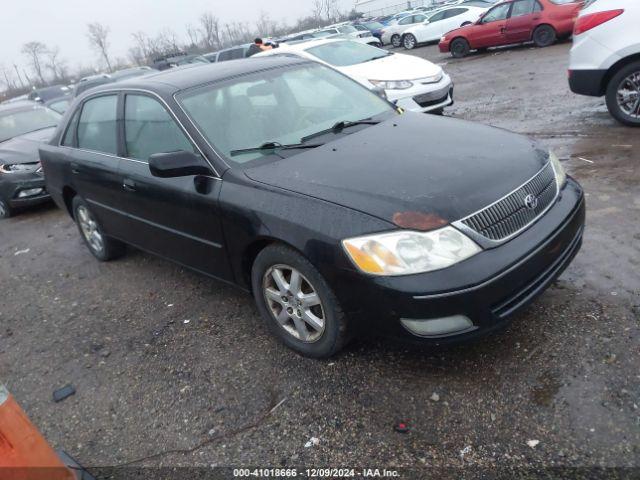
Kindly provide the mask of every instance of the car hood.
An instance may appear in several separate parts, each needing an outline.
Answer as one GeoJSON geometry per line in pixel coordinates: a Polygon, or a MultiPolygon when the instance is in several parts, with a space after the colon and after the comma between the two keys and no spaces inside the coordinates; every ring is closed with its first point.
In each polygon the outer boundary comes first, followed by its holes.
{"type": "Polygon", "coordinates": [[[548,160],[548,153],[529,138],[503,130],[455,119],[409,112],[381,123],[344,136],[321,147],[273,162],[245,169],[245,174],[254,181],[296,192],[354,209],[393,223],[398,213],[408,212],[434,215],[449,222],[459,220],[494,202],[519,187],[538,172],[548,160]]]}
{"type": "Polygon", "coordinates": [[[4,142],[0,143],[0,164],[30,163],[39,161],[39,154],[38,150],[40,145],[50,141],[56,129],[55,127],[51,127],[22,135],[17,137],[12,138],[4,142]]]}
{"type": "Polygon", "coordinates": [[[341,71],[349,76],[365,79],[384,80],[388,81],[399,80],[410,80],[433,76],[439,73],[443,69],[427,60],[408,55],[400,54],[393,54],[376,60],[362,63],[346,67],[339,67],[341,71]]]}

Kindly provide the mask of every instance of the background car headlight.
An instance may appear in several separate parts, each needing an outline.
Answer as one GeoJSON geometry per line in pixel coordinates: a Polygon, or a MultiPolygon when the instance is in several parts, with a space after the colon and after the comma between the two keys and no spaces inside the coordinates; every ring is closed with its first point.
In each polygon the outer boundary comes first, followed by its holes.
{"type": "Polygon", "coordinates": [[[412,82],[407,80],[391,81],[369,80],[373,85],[381,87],[387,90],[398,90],[407,89],[413,86],[412,82]]]}
{"type": "Polygon", "coordinates": [[[40,168],[40,162],[32,163],[8,164],[0,164],[0,173],[8,174],[15,173],[19,173],[34,172],[40,168]]]}
{"type": "Polygon", "coordinates": [[[553,151],[549,151],[549,159],[553,168],[558,189],[559,191],[566,181],[566,173],[563,166],[562,166],[560,161],[553,151]]]}
{"type": "Polygon", "coordinates": [[[351,259],[358,268],[365,273],[382,276],[391,276],[412,274],[428,272],[445,268],[471,257],[481,251],[480,247],[465,235],[453,227],[448,226],[431,232],[400,231],[383,234],[377,234],[343,240],[343,246],[351,259]]]}

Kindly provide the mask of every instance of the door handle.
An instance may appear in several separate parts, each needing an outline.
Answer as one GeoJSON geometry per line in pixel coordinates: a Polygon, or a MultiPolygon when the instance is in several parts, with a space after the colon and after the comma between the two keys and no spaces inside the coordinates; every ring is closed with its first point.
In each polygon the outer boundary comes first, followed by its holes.
{"type": "Polygon", "coordinates": [[[72,174],[79,174],[80,172],[78,166],[78,164],[74,162],[72,162],[70,166],[71,166],[71,170],[72,174]]]}
{"type": "Polygon", "coordinates": [[[136,185],[134,181],[130,179],[124,179],[123,184],[123,189],[127,191],[134,192],[136,191],[136,185]]]}

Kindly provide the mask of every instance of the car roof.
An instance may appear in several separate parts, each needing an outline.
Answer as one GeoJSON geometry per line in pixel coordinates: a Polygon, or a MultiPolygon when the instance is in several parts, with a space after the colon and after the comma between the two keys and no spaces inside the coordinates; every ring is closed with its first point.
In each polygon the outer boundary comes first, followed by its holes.
{"type": "Polygon", "coordinates": [[[280,68],[291,65],[308,63],[310,61],[291,56],[279,55],[241,59],[217,63],[203,64],[192,64],[151,74],[97,87],[91,90],[91,95],[102,91],[136,89],[148,89],[154,91],[160,91],[170,94],[193,87],[219,81],[238,76],[275,68],[280,68]]]}
{"type": "MultiPolygon", "coordinates": [[[[280,53],[294,52],[303,51],[313,47],[331,43],[340,42],[340,41],[345,42],[354,41],[349,38],[343,38],[328,37],[324,38],[301,40],[288,43],[282,43],[278,49],[268,50],[262,54],[255,55],[255,58],[264,58],[270,56],[274,56],[280,53]]],[[[353,43],[359,43],[358,41],[353,43]]]]}

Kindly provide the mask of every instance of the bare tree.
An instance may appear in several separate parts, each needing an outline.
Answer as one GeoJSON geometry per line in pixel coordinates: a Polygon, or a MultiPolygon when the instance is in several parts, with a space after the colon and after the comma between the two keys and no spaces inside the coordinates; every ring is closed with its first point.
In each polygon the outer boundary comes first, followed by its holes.
{"type": "Polygon", "coordinates": [[[219,49],[222,45],[220,22],[218,18],[209,12],[205,12],[200,17],[199,22],[200,20],[203,47],[208,50],[219,49]]]}
{"type": "Polygon", "coordinates": [[[16,88],[14,81],[13,74],[10,69],[7,68],[4,64],[0,64],[0,71],[2,75],[2,80],[3,80],[7,90],[12,90],[16,88]]]}
{"type": "Polygon", "coordinates": [[[324,19],[328,22],[336,20],[340,15],[338,5],[338,0],[314,0],[312,10],[312,15],[318,20],[324,19]]]}
{"type": "Polygon", "coordinates": [[[88,24],[88,31],[87,35],[89,40],[90,46],[102,56],[106,64],[108,71],[112,71],[111,61],[108,53],[109,45],[108,37],[110,29],[98,22],[88,24]]]}
{"type": "Polygon", "coordinates": [[[60,50],[58,46],[55,46],[47,51],[47,67],[51,72],[55,82],[67,78],[67,66],[65,61],[60,58],[60,50]]]}
{"type": "Polygon", "coordinates": [[[167,54],[179,52],[183,50],[183,49],[178,40],[175,32],[169,28],[165,28],[158,34],[156,42],[159,48],[163,54],[167,54]]]}
{"type": "Polygon", "coordinates": [[[258,21],[256,23],[256,29],[259,36],[270,35],[278,35],[279,29],[277,21],[272,20],[268,13],[264,11],[261,11],[258,21]]]}
{"type": "Polygon", "coordinates": [[[45,83],[43,68],[43,61],[42,57],[47,53],[47,48],[42,42],[35,41],[24,44],[21,51],[27,57],[34,72],[35,72],[41,83],[45,83]]]}
{"type": "Polygon", "coordinates": [[[200,44],[200,30],[189,23],[185,26],[186,31],[189,41],[189,46],[193,48],[197,48],[200,44]]]}

